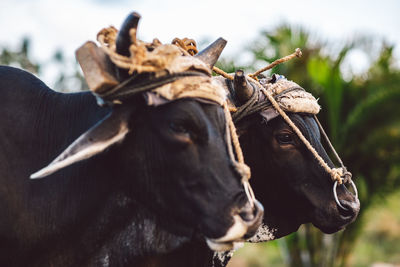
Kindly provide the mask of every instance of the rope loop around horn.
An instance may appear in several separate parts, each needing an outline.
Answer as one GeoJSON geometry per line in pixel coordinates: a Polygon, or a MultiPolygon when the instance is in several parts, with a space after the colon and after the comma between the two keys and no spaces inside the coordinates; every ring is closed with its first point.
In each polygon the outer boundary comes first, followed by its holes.
{"type": "Polygon", "coordinates": [[[187,38],[180,39],[175,37],[171,43],[180,47],[184,50],[186,51],[192,56],[196,55],[198,52],[197,45],[195,41],[195,40],[187,38]]]}

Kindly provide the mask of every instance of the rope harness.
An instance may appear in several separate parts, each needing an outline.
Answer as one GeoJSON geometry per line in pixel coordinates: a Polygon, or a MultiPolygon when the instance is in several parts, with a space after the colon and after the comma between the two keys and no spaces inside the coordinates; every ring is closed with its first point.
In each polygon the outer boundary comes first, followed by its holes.
{"type": "Polygon", "coordinates": [[[113,27],[101,30],[97,37],[101,47],[115,65],[120,68],[128,70],[130,77],[113,88],[105,92],[92,92],[97,96],[107,102],[115,104],[121,104],[124,100],[137,94],[151,91],[151,92],[171,101],[181,98],[201,98],[213,101],[222,106],[224,111],[225,119],[227,149],[231,161],[236,171],[241,177],[241,181],[243,185],[250,204],[254,208],[255,197],[252,189],[248,181],[251,175],[250,169],[244,162],[243,154],[232,118],[226,100],[226,92],[222,87],[211,79],[211,70],[204,62],[191,56],[198,52],[195,41],[191,39],[174,39],[173,44],[163,44],[155,38],[152,43],[146,43],[136,39],[136,29],[131,29],[130,33],[132,42],[129,48],[131,57],[124,56],[116,52],[116,39],[118,31],[113,27]],[[139,73],[151,73],[151,79],[147,79],[143,82],[137,81],[139,73]]]}
{"type": "MultiPolygon", "coordinates": [[[[334,148],[323,128],[316,116],[320,108],[315,98],[301,87],[293,82],[285,80],[284,84],[277,82],[276,75],[273,75],[271,79],[264,79],[260,80],[256,77],[263,72],[276,66],[277,65],[290,60],[296,57],[301,57],[301,51],[298,47],[293,54],[276,60],[267,66],[259,70],[252,74],[248,74],[246,78],[252,82],[250,84],[254,90],[248,101],[233,111],[232,119],[237,122],[248,116],[271,108],[275,109],[292,129],[323,168],[330,176],[334,182],[333,191],[334,197],[336,202],[342,209],[347,210],[339,201],[336,190],[337,184],[350,183],[355,193],[355,197],[358,197],[357,189],[352,179],[352,175],[343,164],[343,162],[334,148]],[[285,112],[284,110],[292,112],[303,112],[312,114],[324,139],[325,139],[330,149],[339,163],[340,168],[331,168],[319,154],[285,112]],[[283,98],[288,97],[293,99],[293,93],[297,102],[293,105],[284,102],[283,98]],[[267,97],[267,101],[263,97],[267,97]]],[[[230,91],[233,92],[232,83],[234,77],[215,67],[214,66],[213,71],[227,79],[226,82],[230,91]]]]}
{"type": "MultiPolygon", "coordinates": [[[[280,83],[269,83],[261,84],[259,81],[253,80],[253,83],[259,83],[261,92],[265,95],[272,106],[292,129],[307,148],[313,155],[318,162],[330,176],[334,182],[333,191],[334,197],[336,202],[342,209],[347,210],[340,202],[337,196],[336,187],[337,189],[337,184],[350,183],[355,193],[356,199],[358,196],[357,188],[351,178],[352,175],[343,164],[343,162],[334,148],[323,128],[316,116],[319,111],[319,109],[312,108],[308,110],[301,109],[297,112],[304,112],[312,114],[324,139],[325,139],[330,149],[341,166],[338,168],[331,168],[319,154],[289,117],[281,106],[282,106],[282,101],[278,102],[282,96],[294,91],[306,91],[299,86],[290,87],[277,94],[274,94],[275,89],[280,83]]],[[[247,116],[250,112],[254,113],[262,108],[261,105],[257,106],[253,104],[253,109],[249,108],[246,109],[238,120],[247,116]]],[[[283,106],[289,111],[296,112],[296,108],[295,106],[283,106]]],[[[249,102],[253,103],[254,100],[250,99],[249,102]]],[[[267,104],[266,109],[270,108],[267,104]]],[[[312,106],[312,102],[308,104],[312,106]]],[[[250,103],[248,107],[252,107],[250,103]]]]}

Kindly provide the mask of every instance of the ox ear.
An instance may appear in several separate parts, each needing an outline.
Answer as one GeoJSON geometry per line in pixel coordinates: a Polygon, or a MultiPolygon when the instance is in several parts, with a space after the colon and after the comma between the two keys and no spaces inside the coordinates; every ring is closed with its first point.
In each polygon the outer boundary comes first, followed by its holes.
{"type": "Polygon", "coordinates": [[[224,38],[219,38],[211,44],[206,48],[198,53],[195,57],[201,60],[207,64],[212,70],[213,65],[214,66],[222,52],[227,42],[224,38]]]}
{"type": "Polygon", "coordinates": [[[33,179],[42,178],[51,174],[63,168],[93,156],[100,153],[117,142],[121,142],[129,131],[128,124],[128,119],[131,112],[124,108],[117,108],[109,115],[87,131],[77,139],[53,161],[46,167],[31,175],[30,178],[33,179]]]}

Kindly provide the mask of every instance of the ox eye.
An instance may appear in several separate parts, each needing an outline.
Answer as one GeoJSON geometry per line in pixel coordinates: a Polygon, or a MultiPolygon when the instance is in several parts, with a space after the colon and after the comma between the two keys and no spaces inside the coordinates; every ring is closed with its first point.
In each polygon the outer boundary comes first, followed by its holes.
{"type": "Polygon", "coordinates": [[[169,125],[170,132],[172,133],[171,135],[174,141],[178,141],[178,143],[183,144],[189,144],[193,142],[191,132],[188,127],[181,123],[177,122],[170,122],[169,125]]]}
{"type": "Polygon", "coordinates": [[[169,125],[170,129],[174,132],[180,134],[188,134],[189,132],[189,131],[184,125],[177,123],[171,122],[169,125]]]}
{"type": "Polygon", "coordinates": [[[287,133],[283,133],[285,134],[279,134],[275,136],[276,140],[281,144],[293,144],[294,142],[294,141],[291,134],[287,133]]]}

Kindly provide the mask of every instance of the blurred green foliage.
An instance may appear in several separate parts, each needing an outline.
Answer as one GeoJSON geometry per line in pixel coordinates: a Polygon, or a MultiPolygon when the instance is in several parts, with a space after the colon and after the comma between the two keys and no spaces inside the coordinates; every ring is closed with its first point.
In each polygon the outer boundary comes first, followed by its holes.
{"type": "MultiPolygon", "coordinates": [[[[331,235],[325,235],[311,225],[303,225],[299,231],[279,240],[261,244],[247,244],[244,249],[237,252],[229,266],[366,266],[376,261],[396,263],[400,264],[400,123],[400,78],[399,61],[393,57],[394,47],[382,41],[378,52],[373,49],[376,40],[369,38],[358,38],[351,42],[337,45],[321,41],[303,28],[286,25],[280,25],[271,31],[263,33],[245,50],[253,55],[252,61],[242,66],[235,65],[235,60],[222,57],[217,66],[228,72],[241,68],[248,72],[252,72],[280,57],[290,54],[298,47],[302,48],[303,57],[277,66],[270,72],[282,74],[306,88],[318,98],[322,108],[319,118],[340,156],[351,172],[358,187],[361,206],[359,218],[344,231],[331,235]],[[353,51],[361,51],[368,60],[364,71],[354,74],[348,66],[353,51]]],[[[46,68],[57,68],[54,83],[50,86],[60,91],[73,91],[86,90],[87,86],[76,62],[68,62],[61,51],[57,51],[47,62],[38,62],[30,56],[30,41],[25,38],[19,48],[13,49],[0,46],[0,64],[20,67],[40,76],[46,68]]]]}
{"type": "Polygon", "coordinates": [[[81,72],[77,62],[72,62],[66,59],[62,51],[60,50],[55,51],[52,56],[51,54],[48,60],[40,62],[32,57],[31,52],[31,42],[29,38],[24,38],[18,47],[12,49],[8,47],[0,45],[0,65],[6,65],[24,69],[40,77],[45,75],[46,70],[52,72],[52,80],[53,80],[49,86],[55,90],[63,92],[68,92],[88,90],[88,87],[81,72]]]}
{"type": "Polygon", "coordinates": [[[35,62],[31,59],[30,51],[30,47],[31,41],[27,38],[23,38],[21,45],[17,49],[13,50],[0,46],[0,65],[7,65],[21,68],[26,70],[34,74],[38,74],[40,70],[40,66],[39,63],[35,62]]]}

